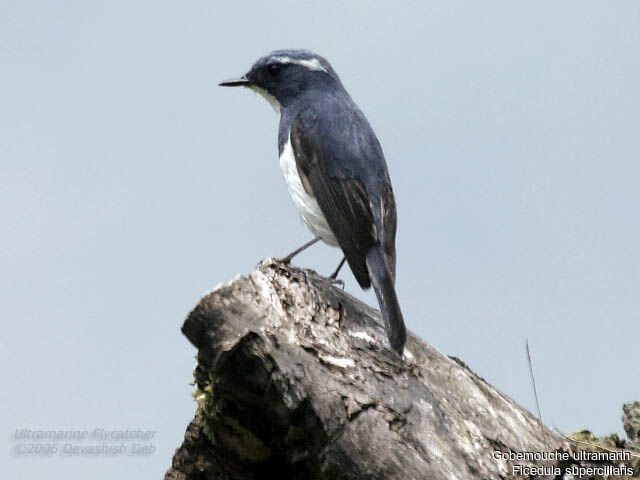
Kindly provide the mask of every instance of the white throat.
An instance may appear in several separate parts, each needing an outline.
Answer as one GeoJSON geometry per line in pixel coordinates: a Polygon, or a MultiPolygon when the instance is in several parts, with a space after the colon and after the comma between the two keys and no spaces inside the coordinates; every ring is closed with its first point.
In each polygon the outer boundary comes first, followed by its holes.
{"type": "Polygon", "coordinates": [[[249,88],[260,95],[267,100],[268,103],[272,106],[276,113],[280,116],[281,106],[277,99],[272,95],[265,90],[261,88],[254,85],[252,85],[247,88],[249,88]]]}

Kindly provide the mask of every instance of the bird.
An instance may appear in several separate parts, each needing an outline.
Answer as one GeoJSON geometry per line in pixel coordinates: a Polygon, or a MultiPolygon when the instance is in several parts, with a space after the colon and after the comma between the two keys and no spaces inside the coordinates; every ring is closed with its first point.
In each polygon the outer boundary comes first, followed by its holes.
{"type": "Polygon", "coordinates": [[[335,278],[346,260],[359,285],[365,290],[373,286],[381,311],[388,340],[393,350],[402,356],[406,341],[406,328],[395,288],[396,266],[396,252],[395,241],[397,226],[396,204],[387,165],[380,143],[367,119],[346,90],[340,78],[325,58],[311,51],[299,49],[275,50],[258,59],[245,75],[219,83],[225,87],[247,87],[264,97],[280,116],[278,135],[279,161],[290,195],[302,221],[315,237],[280,260],[287,263],[297,254],[320,240],[343,251],[344,257],[331,278],[335,278]]]}

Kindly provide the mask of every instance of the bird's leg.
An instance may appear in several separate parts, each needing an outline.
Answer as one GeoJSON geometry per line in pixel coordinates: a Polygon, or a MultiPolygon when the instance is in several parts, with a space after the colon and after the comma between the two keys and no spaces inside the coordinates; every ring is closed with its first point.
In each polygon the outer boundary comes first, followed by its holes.
{"type": "Polygon", "coordinates": [[[334,280],[338,278],[337,277],[346,260],[346,257],[343,257],[343,258],[336,269],[328,278],[334,280]]]}
{"type": "Polygon", "coordinates": [[[301,252],[315,243],[320,240],[320,237],[317,237],[312,240],[306,243],[283,258],[275,259],[275,261],[286,264],[290,263],[293,257],[294,257],[301,252]]]}
{"type": "Polygon", "coordinates": [[[337,276],[339,272],[343,266],[346,260],[346,257],[343,257],[343,258],[334,272],[329,277],[329,281],[330,279],[331,283],[339,285],[344,289],[345,285],[343,280],[339,279],[337,279],[337,276]]]}

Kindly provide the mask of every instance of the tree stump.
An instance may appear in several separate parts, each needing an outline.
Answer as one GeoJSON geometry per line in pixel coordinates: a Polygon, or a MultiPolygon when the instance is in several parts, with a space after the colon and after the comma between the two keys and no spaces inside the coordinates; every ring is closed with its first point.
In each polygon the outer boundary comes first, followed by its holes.
{"type": "MultiPolygon", "coordinates": [[[[512,464],[541,464],[497,459],[495,452],[537,452],[569,448],[568,441],[542,425],[533,415],[471,371],[461,360],[445,356],[416,336],[410,333],[403,359],[390,349],[379,313],[313,272],[266,260],[247,276],[240,276],[208,293],[188,316],[181,330],[198,351],[195,374],[197,410],[165,479],[346,479],[512,479],[512,464]]],[[[554,478],[549,475],[517,478],[554,478]]]]}

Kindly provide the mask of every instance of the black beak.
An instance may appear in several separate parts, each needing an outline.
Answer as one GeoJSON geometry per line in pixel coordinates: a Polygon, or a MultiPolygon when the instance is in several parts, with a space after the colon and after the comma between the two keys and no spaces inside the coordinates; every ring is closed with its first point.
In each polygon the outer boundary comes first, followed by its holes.
{"type": "Polygon", "coordinates": [[[231,79],[224,81],[219,84],[219,86],[233,87],[240,86],[245,86],[250,85],[251,82],[249,80],[246,75],[243,75],[243,76],[239,78],[231,79]]]}

